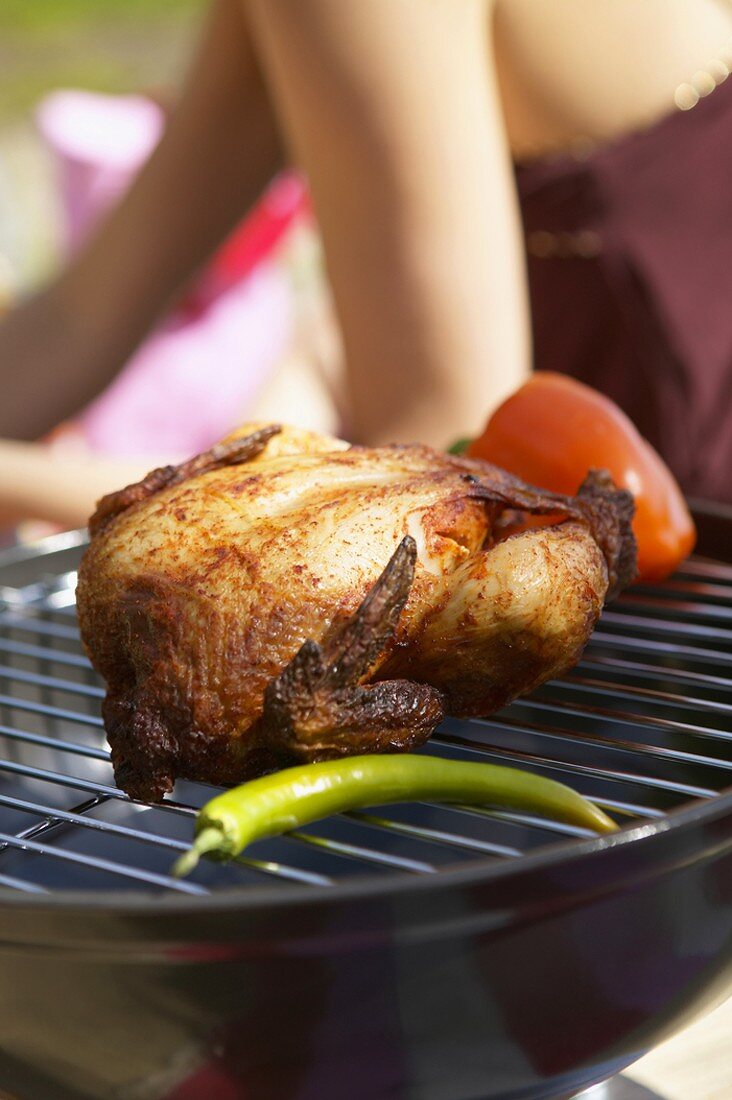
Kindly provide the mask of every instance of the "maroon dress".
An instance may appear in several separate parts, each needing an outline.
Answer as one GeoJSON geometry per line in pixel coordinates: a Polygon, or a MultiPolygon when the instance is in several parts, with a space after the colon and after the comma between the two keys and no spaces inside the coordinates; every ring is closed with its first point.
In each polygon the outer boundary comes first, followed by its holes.
{"type": "Polygon", "coordinates": [[[689,495],[732,503],[732,77],[688,112],[675,112],[649,128],[579,156],[564,154],[517,166],[516,174],[527,244],[535,367],[571,374],[611,396],[662,454],[689,495]]]}

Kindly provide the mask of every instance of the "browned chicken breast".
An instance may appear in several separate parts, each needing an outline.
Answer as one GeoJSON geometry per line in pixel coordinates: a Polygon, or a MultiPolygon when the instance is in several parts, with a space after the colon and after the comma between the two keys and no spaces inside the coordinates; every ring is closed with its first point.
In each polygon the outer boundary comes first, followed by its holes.
{"type": "Polygon", "coordinates": [[[90,525],[92,540],[79,572],[78,605],[82,636],[92,662],[109,685],[103,713],[118,784],[134,797],[158,799],[171,789],[176,776],[228,784],[289,764],[353,753],[408,750],[422,743],[445,715],[485,715],[577,662],[606,599],[633,577],[632,499],[599,473],[592,473],[573,500],[535,489],[488,464],[413,445],[365,448],[291,429],[249,427],[183,466],[155,470],[142,482],[102,499],[90,525]],[[506,535],[506,521],[517,511],[555,516],[555,523],[506,535]]]}

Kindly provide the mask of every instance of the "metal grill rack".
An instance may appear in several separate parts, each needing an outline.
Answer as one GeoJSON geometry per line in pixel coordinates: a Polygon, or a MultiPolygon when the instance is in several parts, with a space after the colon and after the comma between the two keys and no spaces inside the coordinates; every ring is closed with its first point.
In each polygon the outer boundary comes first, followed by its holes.
{"type": "MultiPolygon", "coordinates": [[[[189,845],[195,811],[214,793],[207,785],[179,782],[172,798],[157,806],[134,802],[115,787],[100,715],[103,688],[82,651],[75,619],[74,590],[83,537],[74,533],[47,541],[44,551],[5,552],[0,565],[0,705],[0,889],[43,895],[60,890],[129,890],[204,895],[218,888],[278,881],[294,889],[343,881],[345,875],[431,875],[468,861],[507,861],[550,844],[590,834],[523,815],[456,806],[402,805],[344,814],[283,837],[257,843],[227,866],[204,861],[188,881],[177,881],[168,874],[173,859],[189,845]]],[[[569,783],[599,803],[621,823],[657,818],[691,800],[712,798],[732,785],[732,567],[694,558],[670,581],[658,587],[635,587],[605,613],[580,665],[565,677],[516,702],[486,721],[446,721],[424,752],[521,766],[569,783]]]]}

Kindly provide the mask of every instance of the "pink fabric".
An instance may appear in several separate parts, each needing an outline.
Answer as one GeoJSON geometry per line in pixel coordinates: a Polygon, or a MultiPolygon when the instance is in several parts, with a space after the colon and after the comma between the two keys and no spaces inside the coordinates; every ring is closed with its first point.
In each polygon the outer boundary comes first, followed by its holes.
{"type": "Polygon", "coordinates": [[[142,96],[114,96],[74,90],[61,90],[44,97],[36,111],[36,125],[55,159],[67,249],[74,251],[103,212],[117,200],[156,145],[164,127],[164,112],[159,105],[142,96]]]}
{"type": "MultiPolygon", "coordinates": [[[[272,258],[275,248],[292,223],[307,210],[304,182],[291,172],[277,178],[197,279],[182,301],[144,343],[105,391],[55,436],[59,443],[74,441],[97,452],[115,456],[184,455],[202,450],[247,417],[247,408],[286,349],[293,329],[294,306],[289,274],[272,258]]],[[[165,122],[161,107],[139,96],[117,97],[73,91],[54,92],[39,105],[37,123],[57,162],[67,250],[76,250],[107,208],[119,198],[156,145],[165,122]]]]}
{"type": "Polygon", "coordinates": [[[175,315],[143,344],[114,382],[82,413],[81,424],[86,442],[93,450],[120,457],[148,454],[177,456],[202,451],[246,418],[247,404],[262,386],[278,357],[285,352],[291,329],[290,287],[280,270],[265,266],[215,300],[201,317],[190,321],[175,315]]]}

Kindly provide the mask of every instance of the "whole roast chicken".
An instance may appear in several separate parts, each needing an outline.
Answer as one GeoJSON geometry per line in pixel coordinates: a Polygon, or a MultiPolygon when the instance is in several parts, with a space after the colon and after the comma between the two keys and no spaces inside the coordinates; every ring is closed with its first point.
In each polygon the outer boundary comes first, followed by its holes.
{"type": "Polygon", "coordinates": [[[410,750],[425,741],[444,716],[483,716],[577,662],[605,602],[634,576],[633,503],[604,473],[591,472],[574,499],[540,491],[485,463],[415,445],[370,448],[275,425],[248,427],[186,464],[155,470],[141,482],[103,498],[90,522],[91,541],[79,571],[78,606],[82,636],[93,665],[108,682],[103,711],[118,785],[134,798],[156,800],[171,790],[176,777],[230,784],[291,764],[355,753],[410,750]],[[516,526],[525,514],[552,517],[548,525],[516,526]]]}

